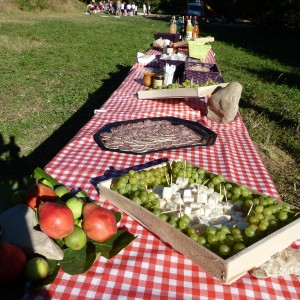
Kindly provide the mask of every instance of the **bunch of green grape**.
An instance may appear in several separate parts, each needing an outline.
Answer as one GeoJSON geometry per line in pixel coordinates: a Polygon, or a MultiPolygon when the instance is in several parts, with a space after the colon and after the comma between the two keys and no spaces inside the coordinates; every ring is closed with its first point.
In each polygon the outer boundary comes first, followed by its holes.
{"type": "Polygon", "coordinates": [[[137,172],[133,170],[112,182],[111,189],[130,199],[135,203],[144,207],[160,218],[167,222],[175,228],[188,236],[196,242],[209,249],[223,258],[227,258],[249,246],[299,217],[300,211],[295,209],[286,203],[282,203],[278,200],[268,196],[254,193],[246,186],[228,181],[223,175],[211,173],[202,168],[194,166],[186,161],[174,161],[170,165],[137,172]],[[234,204],[235,209],[243,213],[243,217],[249,224],[243,231],[235,227],[230,229],[225,225],[218,229],[217,226],[208,226],[203,232],[192,227],[190,217],[186,215],[180,216],[176,213],[164,213],[160,208],[160,201],[156,196],[152,189],[159,185],[166,186],[170,186],[171,182],[175,183],[178,177],[184,178],[188,179],[188,184],[204,185],[223,195],[226,201],[234,204]]]}
{"type": "Polygon", "coordinates": [[[131,170],[127,173],[119,178],[115,181],[113,181],[110,188],[115,191],[124,196],[130,199],[137,204],[141,205],[150,210],[157,209],[159,208],[159,199],[156,198],[156,194],[152,191],[147,191],[159,185],[167,186],[170,182],[170,175],[166,166],[162,167],[155,168],[136,172],[138,171],[131,170]]]}
{"type": "Polygon", "coordinates": [[[195,88],[207,86],[221,84],[218,82],[214,81],[211,79],[210,79],[206,82],[201,82],[195,83],[190,80],[187,79],[181,83],[174,83],[170,84],[167,86],[161,85],[163,86],[157,86],[154,88],[149,88],[146,90],[168,89],[181,88],[195,88]]]}

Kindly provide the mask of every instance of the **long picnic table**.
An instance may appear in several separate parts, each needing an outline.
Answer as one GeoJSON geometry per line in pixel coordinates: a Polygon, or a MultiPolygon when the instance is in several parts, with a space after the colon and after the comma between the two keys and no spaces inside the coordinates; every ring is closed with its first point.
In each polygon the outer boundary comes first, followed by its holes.
{"type": "MultiPolygon", "coordinates": [[[[139,165],[151,165],[163,159],[175,160],[182,158],[213,173],[222,174],[230,180],[247,186],[261,193],[277,198],[278,192],[252,141],[240,115],[232,123],[223,125],[208,119],[206,115],[206,98],[199,98],[154,100],[139,100],[136,96],[137,92],[145,88],[142,83],[145,65],[136,63],[120,86],[90,120],[54,158],[44,169],[56,179],[70,188],[80,188],[87,191],[91,198],[98,201],[104,207],[120,210],[99,195],[90,180],[97,178],[109,178],[120,175],[120,171],[139,165]],[[133,155],[102,150],[93,139],[93,134],[106,124],[114,122],[141,118],[174,116],[176,117],[201,123],[217,133],[216,141],[213,146],[183,148],[140,155],[133,155]]],[[[128,246],[112,259],[99,258],[88,272],[78,275],[69,275],[60,270],[54,282],[45,288],[29,292],[26,296],[31,299],[154,299],[299,299],[300,281],[297,276],[292,275],[276,278],[258,279],[247,273],[241,278],[229,285],[222,284],[220,280],[215,278],[141,225],[123,212],[119,227],[124,226],[137,238],[128,246]]],[[[205,62],[216,63],[215,54],[210,50],[205,62]]],[[[300,249],[300,241],[295,241],[290,247],[300,249]]],[[[150,50],[147,54],[159,54],[154,50],[150,50]]]]}

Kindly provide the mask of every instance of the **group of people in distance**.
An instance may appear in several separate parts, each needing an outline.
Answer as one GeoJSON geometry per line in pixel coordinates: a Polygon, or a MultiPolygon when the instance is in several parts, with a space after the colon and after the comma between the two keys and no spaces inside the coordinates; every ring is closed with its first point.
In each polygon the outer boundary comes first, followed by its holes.
{"type": "MultiPolygon", "coordinates": [[[[121,16],[133,16],[138,14],[138,5],[134,2],[130,2],[126,3],[125,1],[114,1],[110,0],[108,1],[104,1],[88,0],[87,3],[86,14],[95,14],[101,12],[109,13],[114,15],[121,16]]],[[[150,5],[149,5],[145,3],[143,5],[142,11],[143,9],[143,15],[149,15],[150,13],[150,5]]]]}

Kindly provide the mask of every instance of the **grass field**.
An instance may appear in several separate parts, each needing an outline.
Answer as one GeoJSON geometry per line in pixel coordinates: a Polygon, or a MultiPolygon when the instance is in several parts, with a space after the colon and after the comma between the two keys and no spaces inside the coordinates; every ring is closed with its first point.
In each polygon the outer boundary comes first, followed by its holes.
{"type": "MultiPolygon", "coordinates": [[[[136,60],[136,52],[149,49],[155,32],[167,30],[168,22],[156,18],[130,17],[119,18],[103,14],[87,15],[80,8],[66,13],[41,12],[37,13],[18,12],[0,12],[0,67],[1,71],[0,92],[0,175],[8,177],[29,174],[37,166],[44,167],[91,117],[95,108],[99,108],[126,77],[127,73],[136,60]]],[[[225,81],[239,81],[244,88],[240,105],[242,116],[250,134],[281,195],[285,201],[300,205],[298,194],[300,187],[300,98],[299,85],[300,79],[299,56],[299,38],[293,32],[274,28],[260,28],[249,25],[224,25],[207,23],[201,25],[201,34],[214,36],[216,40],[213,44],[217,62],[225,81]]]]}

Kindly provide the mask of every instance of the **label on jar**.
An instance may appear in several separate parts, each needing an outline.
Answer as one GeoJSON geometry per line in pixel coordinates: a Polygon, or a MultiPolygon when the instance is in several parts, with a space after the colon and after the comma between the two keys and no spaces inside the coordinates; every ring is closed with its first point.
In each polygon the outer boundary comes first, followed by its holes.
{"type": "Polygon", "coordinates": [[[154,77],[153,80],[153,88],[159,87],[163,85],[164,78],[162,77],[154,77]]]}

